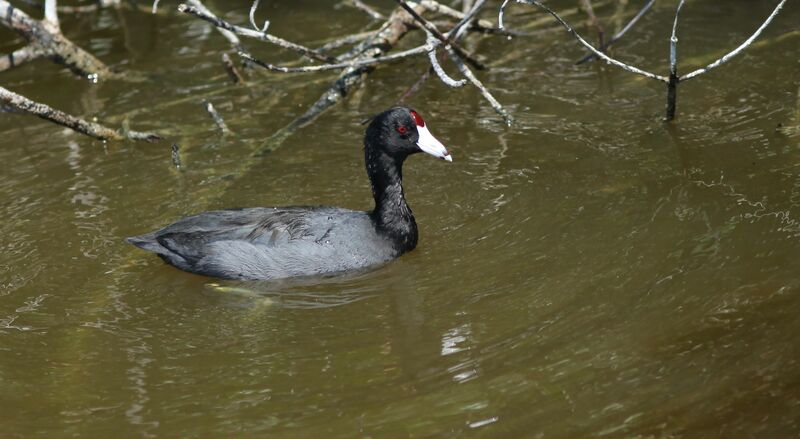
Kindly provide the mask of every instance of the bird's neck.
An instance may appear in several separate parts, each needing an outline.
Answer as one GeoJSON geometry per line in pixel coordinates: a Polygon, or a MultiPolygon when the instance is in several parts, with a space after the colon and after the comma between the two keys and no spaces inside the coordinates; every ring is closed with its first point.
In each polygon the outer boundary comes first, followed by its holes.
{"type": "Polygon", "coordinates": [[[402,172],[403,158],[392,157],[382,151],[376,150],[367,145],[365,151],[367,171],[370,181],[375,202],[375,208],[370,214],[379,233],[391,239],[400,254],[411,250],[417,245],[418,233],[417,228],[413,214],[405,199],[402,184],[402,172]]]}

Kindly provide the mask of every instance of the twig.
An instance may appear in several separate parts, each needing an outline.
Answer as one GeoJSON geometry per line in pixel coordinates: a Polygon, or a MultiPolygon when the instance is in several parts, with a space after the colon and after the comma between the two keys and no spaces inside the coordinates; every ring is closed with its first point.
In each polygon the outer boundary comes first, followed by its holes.
{"type": "Polygon", "coordinates": [[[260,0],[254,0],[249,12],[249,17],[251,25],[255,31],[262,33],[266,33],[267,29],[268,29],[270,24],[269,20],[265,20],[263,27],[259,28],[255,21],[255,13],[257,9],[260,0]]]}
{"type": "Polygon", "coordinates": [[[478,88],[480,92],[495,110],[499,114],[503,117],[507,125],[509,126],[513,123],[513,119],[510,115],[470,70],[461,59],[453,50],[447,49],[448,54],[464,77],[471,82],[474,86],[478,88]]]}
{"type": "Polygon", "coordinates": [[[452,79],[444,70],[439,63],[436,54],[436,43],[432,34],[428,33],[427,40],[427,44],[430,48],[427,52],[433,70],[442,81],[443,82],[450,87],[455,88],[459,88],[463,86],[468,82],[465,79],[457,80],[452,79]]]}
{"type": "Polygon", "coordinates": [[[329,62],[336,61],[331,57],[321,54],[314,50],[267,33],[258,32],[253,30],[232,24],[210,13],[204,12],[193,6],[184,4],[180,4],[177,11],[193,15],[218,27],[232,32],[238,35],[256,39],[276,45],[285,49],[294,51],[298,53],[320,61],[329,62]]]}
{"type": "Polygon", "coordinates": [[[395,105],[398,105],[403,103],[409,99],[415,94],[416,94],[424,83],[430,76],[433,72],[433,66],[428,67],[421,77],[398,98],[395,105]]]}
{"type": "Polygon", "coordinates": [[[182,163],[180,155],[179,146],[177,143],[173,143],[171,147],[171,154],[172,162],[178,171],[182,171],[183,169],[182,163]]]}
{"type": "Polygon", "coordinates": [[[222,63],[229,77],[233,83],[238,84],[244,84],[245,80],[244,78],[234,64],[227,53],[222,53],[222,63]]]}
{"type": "MultiPolygon", "coordinates": [[[[362,84],[373,67],[369,65],[354,67],[349,67],[342,72],[334,82],[307,111],[274,134],[253,154],[257,157],[269,152],[280,146],[284,140],[296,131],[310,123],[334,105],[338,103],[353,90],[362,84]]],[[[364,43],[366,48],[356,60],[362,60],[381,57],[402,39],[412,27],[412,17],[402,9],[398,8],[394,10],[378,32],[364,43]]],[[[417,3],[413,8],[419,13],[426,9],[417,3]]]]}
{"type": "MultiPolygon", "coordinates": [[[[655,2],[655,0],[649,0],[629,22],[607,42],[598,49],[602,52],[606,52],[606,50],[624,36],[625,33],[632,28],[651,7],[655,2]]],[[[588,54],[580,60],[575,63],[578,65],[597,59],[596,55],[592,53],[588,54]]]]}
{"type": "Polygon", "coordinates": [[[50,107],[44,104],[33,101],[21,95],[12,92],[0,86],[0,100],[10,106],[27,113],[35,115],[41,118],[69,128],[82,134],[103,140],[120,140],[124,139],[139,140],[144,140],[150,142],[161,140],[160,136],[150,133],[131,131],[124,132],[111,129],[99,124],[86,121],[50,107]]]}
{"type": "Polygon", "coordinates": [[[369,15],[372,19],[377,20],[381,20],[385,19],[385,16],[374,9],[370,6],[364,3],[360,0],[351,0],[349,3],[354,7],[361,10],[369,15]]]}
{"type": "Polygon", "coordinates": [[[677,72],[677,45],[678,41],[677,34],[677,26],[680,13],[686,0],[681,0],[676,10],[670,41],[669,72],[668,90],[667,97],[667,109],[666,120],[670,121],[674,119],[676,110],[677,86],[679,82],[679,78],[677,72]]]}
{"type": "Polygon", "coordinates": [[[289,67],[274,65],[257,59],[245,52],[238,53],[241,57],[264,68],[275,72],[286,73],[310,73],[324,71],[371,66],[385,62],[396,61],[424,53],[428,51],[428,44],[422,46],[418,46],[414,48],[381,57],[371,58],[365,57],[346,62],[298,67],[289,67]]]}
{"type": "Polygon", "coordinates": [[[12,53],[0,57],[0,72],[19,66],[29,61],[37,59],[42,53],[33,45],[29,45],[15,51],[12,53]]]}
{"type": "Polygon", "coordinates": [[[32,53],[28,53],[28,60],[33,58],[33,54],[37,53],[50,58],[54,61],[65,66],[82,77],[95,78],[99,77],[106,78],[120,76],[115,74],[102,62],[67,39],[58,29],[57,16],[53,11],[56,5],[53,0],[47,3],[50,14],[49,20],[38,21],[33,19],[21,10],[14,7],[8,2],[4,0],[0,0],[0,23],[16,32],[28,41],[36,50],[32,53]]]}
{"type": "MultiPolygon", "coordinates": [[[[222,27],[217,26],[216,28],[220,33],[224,37],[228,40],[234,50],[238,51],[241,50],[245,50],[240,40],[237,35],[233,32],[229,30],[222,27]]],[[[199,11],[210,16],[216,16],[204,5],[198,0],[187,0],[188,4],[194,7],[199,11]]],[[[154,6],[155,9],[155,3],[154,6]]]]}
{"type": "Polygon", "coordinates": [[[346,45],[351,44],[357,43],[363,41],[367,38],[374,35],[377,31],[367,31],[345,36],[343,37],[330,40],[321,46],[316,49],[319,53],[325,53],[346,45]]]}
{"type": "MultiPolygon", "coordinates": [[[[584,46],[597,56],[607,62],[630,72],[638,74],[646,77],[664,82],[668,82],[668,78],[664,76],[654,74],[624,63],[613,58],[595,48],[583,38],[559,16],[553,11],[537,0],[514,0],[518,3],[522,3],[539,7],[547,12],[551,15],[571,34],[584,46]]],[[[506,6],[512,0],[505,0],[501,6],[498,21],[500,27],[504,28],[503,17],[506,6]]]]}
{"type": "Polygon", "coordinates": [[[209,100],[203,100],[203,103],[206,110],[212,118],[215,123],[220,130],[224,134],[228,134],[232,132],[225,123],[222,118],[213,106],[209,100]]]}
{"type": "Polygon", "coordinates": [[[580,3],[584,8],[589,18],[590,24],[595,27],[598,35],[598,46],[602,48],[604,45],[604,37],[605,31],[594,11],[590,0],[580,0],[580,3]]]}
{"type": "MultiPolygon", "coordinates": [[[[433,13],[438,13],[460,20],[464,19],[466,15],[465,13],[452,8],[432,0],[422,0],[420,3],[433,13]]],[[[474,22],[474,25],[480,30],[493,30],[497,27],[489,20],[482,19],[474,22]]],[[[472,9],[470,8],[464,10],[469,11],[472,9]]]]}
{"type": "Polygon", "coordinates": [[[55,32],[60,32],[60,25],[58,16],[57,5],[57,0],[45,0],[44,22],[51,26],[51,30],[55,32]]]}
{"type": "Polygon", "coordinates": [[[454,40],[443,34],[431,23],[419,14],[403,0],[394,0],[427,30],[433,34],[436,38],[446,45],[449,45],[459,56],[463,58],[471,65],[475,68],[481,70],[485,70],[486,66],[482,63],[473,57],[456,43],[454,40]]]}
{"type": "Polygon", "coordinates": [[[682,76],[681,81],[687,80],[708,72],[710,70],[719,66],[728,61],[740,53],[744,49],[750,45],[763,31],[771,22],[782,8],[786,2],[786,0],[781,0],[780,2],[766,20],[762,24],[748,39],[735,49],[722,57],[708,65],[682,76]]]}

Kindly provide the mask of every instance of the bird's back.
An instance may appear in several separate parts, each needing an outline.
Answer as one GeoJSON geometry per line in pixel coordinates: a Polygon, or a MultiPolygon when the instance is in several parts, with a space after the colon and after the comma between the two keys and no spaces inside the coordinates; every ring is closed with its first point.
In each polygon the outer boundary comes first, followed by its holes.
{"type": "Polygon", "coordinates": [[[235,279],[273,279],[324,274],[359,269],[386,262],[400,255],[391,241],[379,235],[372,220],[366,212],[321,206],[312,207],[250,208],[206,212],[185,218],[152,233],[128,238],[128,242],[157,254],[170,264],[187,271],[217,277],[235,279]]]}

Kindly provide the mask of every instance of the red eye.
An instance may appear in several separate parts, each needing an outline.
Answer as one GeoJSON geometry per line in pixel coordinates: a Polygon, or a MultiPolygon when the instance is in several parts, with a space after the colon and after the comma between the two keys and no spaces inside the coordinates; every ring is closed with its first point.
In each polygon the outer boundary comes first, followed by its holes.
{"type": "Polygon", "coordinates": [[[417,126],[424,127],[425,123],[421,116],[415,111],[411,110],[411,114],[417,126]]]}
{"type": "Polygon", "coordinates": [[[406,126],[401,125],[396,128],[396,131],[401,134],[406,134],[408,130],[406,126]]]}

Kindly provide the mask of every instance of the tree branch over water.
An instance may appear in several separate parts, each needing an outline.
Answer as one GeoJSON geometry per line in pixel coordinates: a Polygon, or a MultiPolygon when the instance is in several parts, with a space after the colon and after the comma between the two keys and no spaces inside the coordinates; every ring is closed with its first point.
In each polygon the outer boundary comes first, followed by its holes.
{"type": "Polygon", "coordinates": [[[47,0],[45,4],[45,18],[40,21],[34,19],[21,10],[16,8],[4,0],[0,0],[0,24],[14,31],[28,41],[29,45],[8,55],[3,56],[4,61],[0,61],[0,71],[11,68],[41,56],[49,58],[55,62],[65,66],[78,75],[95,81],[116,76],[106,65],[92,55],[73,43],[61,33],[58,20],[56,0],[47,0]]]}
{"type": "MultiPolygon", "coordinates": [[[[667,77],[648,72],[613,58],[593,46],[582,37],[556,13],[538,0],[516,0],[514,2],[535,6],[549,13],[574,37],[597,57],[624,70],[666,83],[668,84],[666,120],[671,121],[675,117],[677,93],[677,85],[683,81],[701,75],[726,62],[743,51],[747,47],[752,44],[777,15],[787,1],[781,0],[773,11],[761,25],[748,39],[735,49],[707,66],[683,76],[677,75],[677,29],[680,13],[686,0],[681,0],[676,10],[670,41],[669,73],[667,77]]],[[[504,27],[503,17],[510,0],[504,0],[499,11],[498,21],[500,29],[504,27]]],[[[642,14],[644,12],[640,12],[635,19],[642,14]]],[[[629,24],[624,30],[633,25],[629,24]]]]}
{"type": "MultiPolygon", "coordinates": [[[[397,0],[398,6],[385,20],[379,29],[337,38],[318,49],[314,49],[265,33],[266,27],[258,28],[253,17],[258,4],[257,0],[252,3],[250,24],[254,29],[246,28],[232,24],[220,18],[197,1],[179,5],[178,9],[235,34],[254,38],[277,45],[324,64],[300,65],[277,65],[257,58],[242,49],[238,54],[247,61],[275,73],[290,74],[313,73],[335,70],[343,71],[327,91],[300,117],[273,135],[261,151],[271,150],[297,129],[308,124],[330,107],[338,103],[365,80],[374,67],[386,63],[395,62],[420,55],[428,55],[432,69],[445,84],[451,87],[460,87],[469,83],[473,84],[508,124],[512,120],[507,112],[469,69],[469,65],[480,70],[488,69],[481,61],[461,47],[458,41],[465,35],[467,29],[478,30],[482,27],[493,26],[489,21],[475,19],[485,4],[485,0],[476,1],[465,14],[431,0],[424,0],[414,3],[397,0]],[[426,44],[390,54],[396,44],[410,31],[421,28],[426,34],[426,44]],[[438,47],[444,47],[445,51],[466,79],[457,80],[450,77],[439,63],[436,53],[438,47]],[[423,16],[426,12],[436,11],[450,17],[456,17],[460,20],[447,32],[441,32],[435,24],[423,16]],[[330,51],[349,44],[354,46],[338,56],[328,55],[330,51]],[[477,22],[480,26],[472,26],[477,22]]],[[[364,3],[353,3],[363,9],[364,3]]]]}
{"type": "Polygon", "coordinates": [[[33,101],[23,96],[0,87],[0,101],[19,111],[35,115],[41,118],[66,127],[82,134],[102,140],[142,140],[150,142],[161,140],[161,136],[151,133],[132,131],[122,131],[114,130],[94,122],[89,122],[52,108],[44,104],[33,101]]]}

